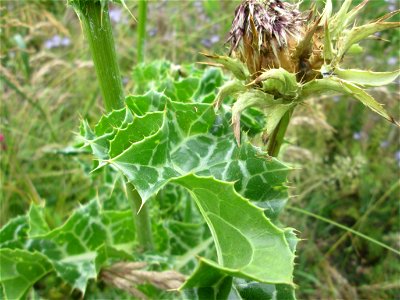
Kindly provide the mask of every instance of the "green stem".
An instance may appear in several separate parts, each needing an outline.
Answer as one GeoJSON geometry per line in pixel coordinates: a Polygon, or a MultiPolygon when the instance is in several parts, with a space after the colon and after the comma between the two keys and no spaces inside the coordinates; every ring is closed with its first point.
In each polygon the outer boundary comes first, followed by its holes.
{"type": "MultiPolygon", "coordinates": [[[[124,95],[120,72],[118,66],[107,3],[95,0],[70,0],[70,4],[73,6],[81,21],[84,35],[88,41],[96,72],[106,109],[109,112],[115,109],[119,109],[124,107],[124,95]]],[[[151,232],[151,225],[147,206],[143,206],[139,213],[142,201],[135,188],[131,184],[127,184],[126,186],[129,203],[132,203],[134,217],[136,225],[136,235],[142,249],[147,250],[153,249],[153,242],[151,232]]]]}
{"type": "MultiPolygon", "coordinates": [[[[397,181],[396,183],[392,185],[390,189],[385,192],[382,197],[379,198],[375,203],[370,206],[369,207],[366,211],[357,221],[352,227],[352,229],[355,228],[359,227],[359,226],[369,215],[373,210],[384,202],[400,185],[400,181],[397,181]]],[[[346,239],[350,234],[349,230],[346,233],[341,236],[329,250],[325,253],[325,257],[327,257],[331,255],[346,239]]]]}
{"type": "Polygon", "coordinates": [[[280,121],[276,128],[271,135],[269,139],[267,147],[267,151],[269,155],[274,157],[278,156],[281,146],[283,143],[285,134],[289,124],[294,108],[291,108],[291,109],[287,111],[280,121]]]}
{"type": "Polygon", "coordinates": [[[130,200],[130,202],[133,206],[134,217],[136,225],[136,231],[137,239],[142,250],[153,250],[154,246],[153,245],[152,233],[151,228],[151,224],[149,216],[148,205],[142,205],[142,200],[140,196],[134,186],[128,183],[126,185],[128,197],[130,200]]]}
{"type": "Polygon", "coordinates": [[[147,0],[140,0],[139,3],[138,10],[139,8],[138,24],[137,35],[137,63],[142,63],[144,60],[144,51],[146,36],[146,32],[147,10],[147,0]]]}
{"type": "Polygon", "coordinates": [[[338,223],[334,221],[312,213],[302,209],[296,207],[288,206],[286,208],[312,217],[324,222],[328,223],[348,232],[353,234],[366,240],[370,242],[380,246],[398,255],[400,255],[400,251],[391,247],[388,245],[372,238],[360,232],[346,226],[338,223]]]}
{"type": "Polygon", "coordinates": [[[193,200],[191,199],[186,199],[186,204],[184,214],[184,222],[190,223],[192,220],[192,204],[193,200]]]}
{"type": "Polygon", "coordinates": [[[88,42],[90,50],[99,82],[101,91],[104,101],[106,110],[109,111],[122,108],[124,105],[124,99],[123,88],[115,50],[111,24],[107,5],[102,6],[101,2],[94,0],[90,1],[80,0],[71,1],[71,2],[80,19],[84,35],[88,42]]]}
{"type": "Polygon", "coordinates": [[[179,257],[177,257],[175,266],[177,270],[179,270],[185,266],[195,257],[199,257],[200,253],[210,248],[212,243],[214,242],[214,241],[213,237],[209,237],[208,239],[203,241],[199,244],[193,248],[189,249],[185,254],[179,257]]]}

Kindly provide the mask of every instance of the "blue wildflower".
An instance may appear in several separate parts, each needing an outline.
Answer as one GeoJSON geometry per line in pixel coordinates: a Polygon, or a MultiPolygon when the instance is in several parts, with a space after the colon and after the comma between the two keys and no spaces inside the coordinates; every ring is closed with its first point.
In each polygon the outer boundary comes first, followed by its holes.
{"type": "Polygon", "coordinates": [[[354,133],[353,134],[353,139],[356,140],[360,140],[362,136],[361,132],[356,132],[354,133]]]}

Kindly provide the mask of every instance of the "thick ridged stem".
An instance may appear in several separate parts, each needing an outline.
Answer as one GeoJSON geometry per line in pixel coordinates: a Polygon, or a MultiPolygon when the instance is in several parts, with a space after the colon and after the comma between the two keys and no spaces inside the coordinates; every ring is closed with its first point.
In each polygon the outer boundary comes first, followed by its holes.
{"type": "Polygon", "coordinates": [[[285,114],[280,121],[278,125],[271,135],[269,139],[267,147],[267,151],[270,156],[277,157],[279,153],[282,143],[283,145],[284,137],[286,132],[293,112],[293,108],[288,111],[285,114]]]}
{"type": "MultiPolygon", "coordinates": [[[[70,3],[74,8],[80,19],[84,35],[88,42],[104,102],[106,110],[109,112],[115,109],[120,109],[124,107],[124,95],[120,72],[117,61],[110,19],[107,5],[102,5],[100,1],[94,0],[90,1],[84,0],[71,0],[70,3]]],[[[143,250],[152,250],[153,248],[151,225],[147,206],[143,206],[139,214],[139,210],[142,204],[142,200],[132,184],[127,183],[126,188],[129,202],[131,203],[136,226],[136,234],[139,246],[143,250]]]]}
{"type": "Polygon", "coordinates": [[[146,36],[146,32],[147,10],[147,0],[140,0],[138,9],[139,9],[138,23],[137,34],[137,63],[142,63],[144,60],[144,52],[146,36]]]}
{"type": "Polygon", "coordinates": [[[124,105],[124,99],[123,88],[115,50],[111,24],[107,5],[102,6],[100,1],[87,1],[81,0],[71,2],[80,19],[84,35],[88,42],[95,68],[106,110],[109,111],[122,108],[124,105]]]}
{"type": "Polygon", "coordinates": [[[150,219],[149,214],[148,205],[142,205],[142,200],[136,189],[131,184],[127,184],[126,186],[128,197],[132,206],[133,210],[136,215],[134,216],[136,228],[136,233],[139,246],[143,250],[154,250],[150,219]]]}

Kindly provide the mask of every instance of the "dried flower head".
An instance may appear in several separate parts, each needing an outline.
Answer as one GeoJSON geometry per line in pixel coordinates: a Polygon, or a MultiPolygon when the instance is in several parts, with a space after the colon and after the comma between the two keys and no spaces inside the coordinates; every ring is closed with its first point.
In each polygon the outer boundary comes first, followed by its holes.
{"type": "Polygon", "coordinates": [[[294,49],[304,34],[304,29],[307,18],[298,10],[298,6],[287,3],[280,0],[246,0],[237,7],[228,40],[231,44],[230,55],[235,53],[237,57],[247,64],[249,71],[253,74],[264,69],[277,68],[281,67],[289,71],[295,71],[294,65],[290,61],[290,54],[294,49]]]}

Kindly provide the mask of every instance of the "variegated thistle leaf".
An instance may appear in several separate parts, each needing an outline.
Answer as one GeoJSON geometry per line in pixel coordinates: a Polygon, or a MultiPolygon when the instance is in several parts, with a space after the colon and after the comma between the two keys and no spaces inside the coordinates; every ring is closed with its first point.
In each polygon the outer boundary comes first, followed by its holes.
{"type": "Polygon", "coordinates": [[[22,299],[26,297],[26,293],[33,284],[53,269],[51,264],[45,256],[37,252],[30,252],[26,250],[16,249],[0,249],[0,286],[2,289],[1,299],[22,299]]]}
{"type": "MultiPolygon", "coordinates": [[[[231,299],[257,299],[294,300],[296,299],[293,285],[281,284],[271,284],[261,283],[250,279],[240,279],[235,271],[227,268],[221,268],[211,261],[206,259],[201,258],[198,266],[190,277],[180,289],[191,288],[197,288],[198,292],[197,293],[201,295],[203,299],[222,299],[226,298],[231,299]],[[232,281],[232,276],[236,276],[233,282],[234,289],[229,289],[232,281]]],[[[286,238],[289,242],[290,248],[294,255],[294,253],[298,239],[291,229],[285,231],[286,238]]]]}
{"type": "Polygon", "coordinates": [[[143,204],[170,182],[187,188],[212,232],[218,255],[218,266],[228,269],[237,276],[256,280],[261,282],[293,284],[292,277],[294,255],[289,246],[284,230],[277,227],[265,216],[275,217],[285,202],[287,195],[285,184],[288,167],[274,158],[267,157],[264,152],[248,143],[238,147],[228,122],[230,118],[229,114],[216,115],[212,104],[173,102],[162,93],[151,91],[141,96],[130,96],[126,98],[126,108],[112,113],[102,118],[92,131],[84,122],[82,133],[87,144],[91,146],[100,166],[109,165],[121,171],[135,187],[143,200],[143,204]],[[249,201],[261,201],[266,211],[253,205],[249,201]]]}
{"type": "MultiPolygon", "coordinates": [[[[84,292],[89,279],[96,279],[101,266],[106,262],[107,256],[114,252],[117,252],[117,248],[131,251],[134,241],[134,234],[133,220],[129,211],[103,211],[97,201],[93,200],[88,204],[82,207],[75,212],[64,225],[43,235],[33,237],[27,246],[30,251],[37,251],[45,255],[52,264],[56,273],[73,287],[84,292]],[[112,224],[110,228],[106,226],[112,224]]],[[[120,253],[121,257],[126,257],[129,255],[120,253]]]]}
{"type": "Polygon", "coordinates": [[[252,201],[266,201],[285,198],[287,194],[284,184],[289,167],[274,159],[269,157],[259,149],[246,142],[241,148],[236,145],[233,135],[226,116],[216,114],[211,104],[197,103],[182,103],[172,101],[162,93],[151,91],[141,96],[129,96],[126,100],[127,107],[103,117],[92,131],[88,126],[83,123],[83,134],[87,143],[92,147],[93,151],[101,166],[108,164],[115,168],[120,170],[135,187],[145,202],[172,179],[192,173],[201,176],[213,176],[217,179],[229,182],[235,182],[235,189],[242,195],[252,201]],[[258,188],[261,184],[263,189],[258,188]]]}
{"type": "Polygon", "coordinates": [[[32,205],[27,215],[12,220],[0,230],[1,243],[0,248],[0,285],[3,291],[5,299],[18,299],[25,295],[29,288],[45,275],[50,272],[55,272],[63,280],[84,293],[89,279],[96,279],[101,267],[107,262],[110,257],[121,259],[132,259],[131,255],[134,243],[135,234],[133,218],[130,210],[124,211],[103,211],[97,200],[93,200],[75,211],[65,224],[57,228],[50,230],[42,215],[40,207],[32,205]]]}

